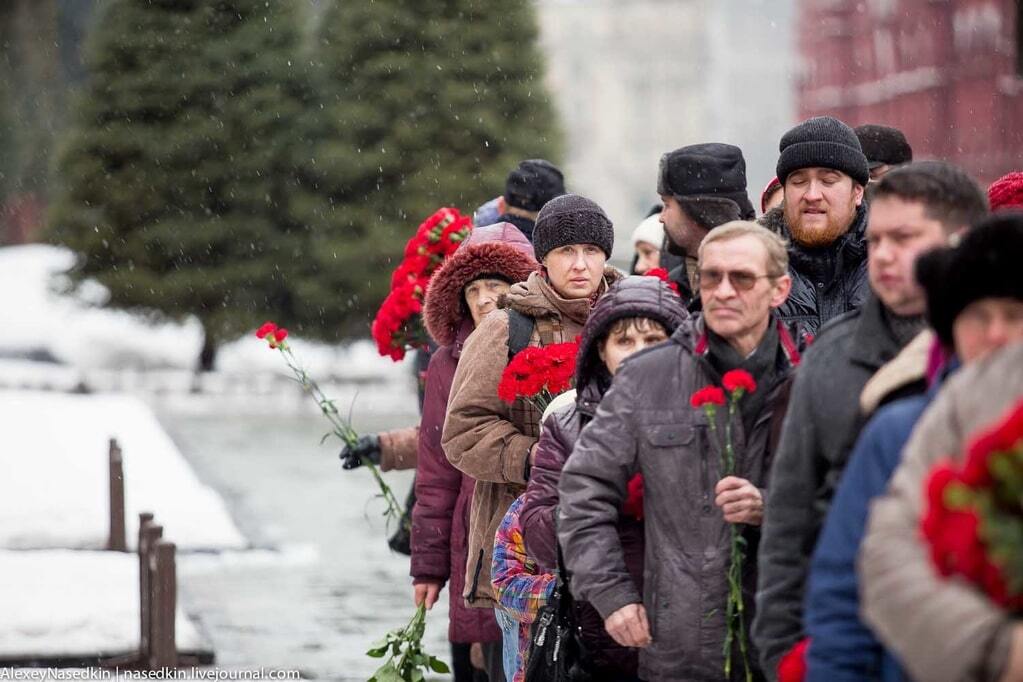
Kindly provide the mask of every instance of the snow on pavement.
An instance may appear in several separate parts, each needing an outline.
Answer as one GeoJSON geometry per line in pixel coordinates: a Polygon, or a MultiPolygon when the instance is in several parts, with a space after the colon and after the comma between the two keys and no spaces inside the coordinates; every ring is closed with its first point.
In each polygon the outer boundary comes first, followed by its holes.
{"type": "MultiPolygon", "coordinates": [[[[70,550],[12,551],[0,550],[0,604],[4,605],[4,615],[0,620],[0,659],[60,656],[69,658],[117,655],[137,650],[139,645],[138,557],[133,553],[77,551],[70,550]]],[[[198,630],[179,608],[176,615],[176,638],[179,651],[196,651],[203,643],[198,630]]]]}
{"type": "Polygon", "coordinates": [[[100,549],[106,545],[109,524],[108,439],[114,436],[123,450],[127,536],[129,547],[135,547],[139,512],[150,511],[164,528],[164,538],[177,544],[179,550],[242,549],[248,544],[231,519],[223,501],[215,491],[201,483],[148,407],[137,398],[120,395],[78,395],[24,391],[0,391],[0,548],[17,549],[69,548],[100,549]]]}

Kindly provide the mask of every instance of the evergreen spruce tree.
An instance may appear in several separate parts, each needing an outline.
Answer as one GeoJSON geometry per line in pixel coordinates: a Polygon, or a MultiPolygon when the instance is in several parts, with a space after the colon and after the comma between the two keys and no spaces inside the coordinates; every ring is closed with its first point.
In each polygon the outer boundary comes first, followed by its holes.
{"type": "Polygon", "coordinates": [[[453,206],[467,212],[503,191],[506,174],[523,158],[543,157],[556,161],[559,147],[554,114],[545,92],[532,0],[492,2],[485,0],[339,0],[326,9],[320,26],[318,62],[326,128],[309,170],[331,205],[325,214],[306,214],[303,222],[315,226],[309,264],[320,276],[302,279],[310,288],[302,297],[311,302],[339,295],[349,314],[338,322],[346,334],[362,334],[389,286],[389,273],[401,256],[404,243],[420,222],[441,206],[453,206]]]}
{"type": "Polygon", "coordinates": [[[108,306],[174,319],[197,315],[206,336],[198,366],[211,369],[218,343],[233,339],[262,322],[264,315],[288,321],[294,310],[295,295],[289,284],[307,270],[299,267],[309,247],[309,231],[296,218],[291,199],[302,198],[304,211],[310,211],[311,194],[300,191],[298,164],[309,156],[306,149],[311,90],[305,61],[298,57],[301,38],[300,3],[259,0],[108,0],[91,36],[85,56],[88,80],[58,157],[59,194],[50,213],[49,236],[78,254],[73,282],[94,279],[110,290],[108,306]]]}

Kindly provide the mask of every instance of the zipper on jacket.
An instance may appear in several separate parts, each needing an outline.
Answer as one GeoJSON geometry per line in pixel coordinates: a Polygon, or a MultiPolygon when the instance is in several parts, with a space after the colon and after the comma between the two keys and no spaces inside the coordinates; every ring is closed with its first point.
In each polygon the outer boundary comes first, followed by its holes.
{"type": "Polygon", "coordinates": [[[480,574],[483,566],[484,550],[482,547],[479,551],[479,555],[474,573],[473,579],[470,590],[466,598],[469,603],[474,603],[477,597],[477,592],[480,574]]]}

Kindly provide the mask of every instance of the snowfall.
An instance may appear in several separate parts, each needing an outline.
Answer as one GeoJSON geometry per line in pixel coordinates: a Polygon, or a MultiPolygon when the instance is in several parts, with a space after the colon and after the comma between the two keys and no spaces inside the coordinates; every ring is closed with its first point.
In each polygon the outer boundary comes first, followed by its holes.
{"type": "MultiPolygon", "coordinates": [[[[0,401],[0,574],[0,660],[130,653],[138,645],[138,560],[136,554],[104,551],[108,530],[108,442],[114,437],[123,451],[125,504],[129,550],[134,549],[139,512],[151,511],[180,555],[198,552],[199,561],[209,561],[213,552],[225,557],[257,553],[234,524],[222,498],[198,478],[149,408],[153,401],[176,401],[203,410],[203,400],[229,403],[236,410],[270,405],[293,410],[298,401],[280,399],[283,390],[296,391],[279,357],[249,337],[224,346],[218,358],[218,371],[197,380],[192,370],[202,337],[196,320],[153,324],[125,313],[100,309],[104,291],[93,286],[72,297],[61,293],[61,273],[71,265],[72,254],[54,246],[32,245],[0,248],[0,401]]],[[[367,341],[340,349],[296,340],[308,369],[363,396],[359,404],[369,411],[388,402],[387,380],[408,377],[408,369],[378,357],[367,341]]],[[[194,650],[202,635],[180,611],[176,620],[179,650],[194,650]]]]}

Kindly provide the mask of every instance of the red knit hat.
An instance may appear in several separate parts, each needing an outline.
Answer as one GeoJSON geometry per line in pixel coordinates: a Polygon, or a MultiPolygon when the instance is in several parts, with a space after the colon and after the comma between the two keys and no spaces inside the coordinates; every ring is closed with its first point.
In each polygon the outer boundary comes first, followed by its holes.
{"type": "Polygon", "coordinates": [[[1014,171],[1003,176],[990,185],[988,192],[989,205],[992,212],[1003,209],[1023,209],[1023,171],[1014,171]]]}
{"type": "Polygon", "coordinates": [[[764,189],[761,195],[761,209],[762,213],[767,213],[766,203],[771,194],[776,190],[781,188],[782,186],[778,178],[774,176],[764,189]]]}

